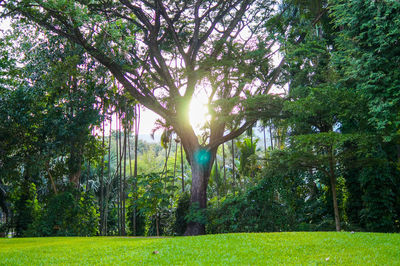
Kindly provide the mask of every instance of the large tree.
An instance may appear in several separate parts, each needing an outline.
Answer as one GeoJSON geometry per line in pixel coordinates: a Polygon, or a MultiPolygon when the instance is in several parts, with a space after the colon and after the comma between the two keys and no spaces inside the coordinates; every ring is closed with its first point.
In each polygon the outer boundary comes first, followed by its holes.
{"type": "MultiPolygon", "coordinates": [[[[206,190],[211,170],[219,145],[240,135],[257,120],[252,114],[259,115],[261,111],[267,111],[275,105],[274,97],[266,97],[277,77],[283,61],[275,69],[271,67],[272,53],[271,48],[276,41],[273,34],[269,35],[264,22],[273,16],[278,16],[275,11],[276,6],[274,0],[249,0],[219,1],[200,0],[184,1],[136,0],[132,1],[124,0],[117,1],[89,0],[74,1],[64,0],[15,0],[3,2],[4,14],[16,14],[45,28],[52,34],[56,34],[82,46],[89,54],[108,69],[125,90],[146,107],[158,114],[169,124],[180,137],[192,170],[191,205],[201,209],[206,208],[206,190]],[[189,105],[191,100],[206,85],[208,93],[211,117],[208,128],[201,139],[197,136],[189,121],[189,105]],[[257,95],[264,95],[261,110],[245,102],[257,95]]],[[[185,235],[205,234],[205,225],[195,221],[189,223],[185,235]]]]}
{"type": "Polygon", "coordinates": [[[332,17],[336,27],[341,29],[337,42],[339,50],[336,54],[336,60],[343,71],[344,80],[343,85],[357,90],[368,100],[369,121],[383,137],[384,142],[395,141],[399,148],[398,156],[400,159],[400,107],[400,67],[400,47],[399,43],[400,33],[400,1],[362,1],[358,0],[346,1],[332,1],[332,17]]]}

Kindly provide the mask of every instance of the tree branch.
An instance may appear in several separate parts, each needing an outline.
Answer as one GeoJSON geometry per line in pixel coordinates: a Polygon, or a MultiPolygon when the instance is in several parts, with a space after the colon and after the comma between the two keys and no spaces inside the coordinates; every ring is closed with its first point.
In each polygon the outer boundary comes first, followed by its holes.
{"type": "Polygon", "coordinates": [[[258,120],[252,120],[244,123],[240,128],[230,132],[230,133],[220,138],[210,142],[206,147],[207,150],[210,150],[217,147],[221,144],[226,142],[241,135],[243,133],[249,128],[254,125],[257,121],[258,120]]]}

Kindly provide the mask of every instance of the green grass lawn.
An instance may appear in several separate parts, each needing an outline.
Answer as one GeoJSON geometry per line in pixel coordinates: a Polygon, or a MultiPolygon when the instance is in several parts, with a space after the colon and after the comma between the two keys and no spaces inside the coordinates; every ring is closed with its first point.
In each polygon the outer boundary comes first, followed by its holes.
{"type": "Polygon", "coordinates": [[[306,264],[339,264],[400,265],[400,234],[355,233],[315,232],[298,232],[294,233],[258,233],[213,235],[193,237],[153,238],[135,238],[103,237],[81,238],[77,237],[6,239],[0,239],[0,265],[27,265],[68,264],[91,265],[95,264],[160,265],[219,265],[234,264],[249,265],[306,264]]]}

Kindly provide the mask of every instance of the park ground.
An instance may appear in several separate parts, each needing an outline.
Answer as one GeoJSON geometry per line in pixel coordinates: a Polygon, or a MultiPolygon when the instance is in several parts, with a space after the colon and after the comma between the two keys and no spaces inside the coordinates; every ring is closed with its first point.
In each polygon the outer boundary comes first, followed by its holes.
{"type": "Polygon", "coordinates": [[[151,238],[116,237],[65,237],[41,238],[0,239],[0,265],[46,265],[50,264],[69,265],[91,265],[95,264],[108,265],[238,265],[327,264],[354,265],[400,265],[400,234],[361,233],[343,232],[289,232],[287,233],[253,233],[212,235],[191,237],[151,238]]]}

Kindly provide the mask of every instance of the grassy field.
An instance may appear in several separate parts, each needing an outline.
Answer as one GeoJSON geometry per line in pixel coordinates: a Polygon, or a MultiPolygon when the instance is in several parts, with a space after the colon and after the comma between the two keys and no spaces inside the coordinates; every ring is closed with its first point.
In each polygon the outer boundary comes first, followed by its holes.
{"type": "Polygon", "coordinates": [[[160,265],[254,265],[301,264],[337,264],[400,265],[400,234],[353,233],[315,232],[307,233],[299,232],[297,233],[260,233],[213,235],[194,237],[155,238],[132,238],[108,237],[80,238],[76,237],[64,238],[35,238],[13,239],[0,239],[0,265],[27,265],[68,264],[91,265],[95,264],[160,265]]]}

